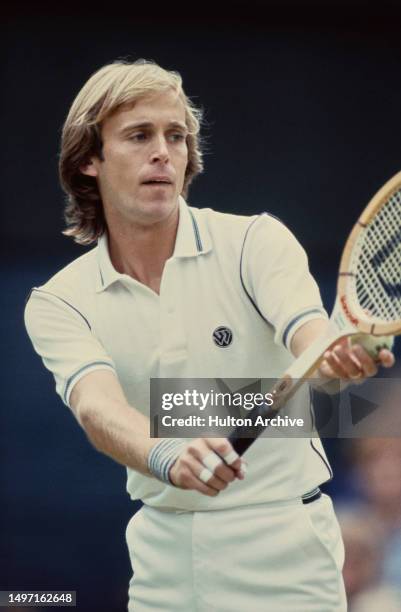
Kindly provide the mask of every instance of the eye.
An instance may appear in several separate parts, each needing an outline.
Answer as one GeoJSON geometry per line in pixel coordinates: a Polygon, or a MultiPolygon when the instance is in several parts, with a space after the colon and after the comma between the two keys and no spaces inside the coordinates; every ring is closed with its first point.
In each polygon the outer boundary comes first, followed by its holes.
{"type": "Polygon", "coordinates": [[[185,134],[181,132],[174,132],[169,135],[169,140],[174,143],[177,142],[181,142],[185,140],[186,138],[185,134]]]}
{"type": "Polygon", "coordinates": [[[132,141],[137,142],[145,141],[147,137],[147,134],[144,132],[136,132],[128,136],[128,138],[132,141]]]}

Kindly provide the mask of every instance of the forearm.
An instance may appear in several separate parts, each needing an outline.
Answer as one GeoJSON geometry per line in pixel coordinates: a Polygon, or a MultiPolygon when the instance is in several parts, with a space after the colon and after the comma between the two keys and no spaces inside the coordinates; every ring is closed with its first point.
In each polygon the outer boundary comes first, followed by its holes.
{"type": "MultiPolygon", "coordinates": [[[[295,357],[299,357],[316,339],[325,333],[329,322],[325,319],[320,318],[309,321],[299,328],[292,339],[291,346],[291,351],[295,357]]],[[[336,394],[346,387],[348,383],[334,372],[318,366],[309,376],[309,381],[313,388],[319,391],[322,391],[328,394],[336,394]]]]}
{"type": "Polygon", "coordinates": [[[123,404],[114,400],[104,405],[98,402],[81,408],[80,422],[90,441],[96,449],[102,452],[121,464],[136,470],[144,474],[149,475],[147,464],[147,457],[152,447],[159,440],[150,438],[149,427],[149,420],[136,410],[127,404],[123,404]]]}
{"type": "Polygon", "coordinates": [[[328,324],[328,319],[319,318],[321,319],[315,319],[307,322],[297,330],[292,339],[290,348],[292,353],[295,357],[299,357],[314,341],[326,331],[328,324]]]}
{"type": "Polygon", "coordinates": [[[112,373],[101,371],[92,373],[77,383],[71,394],[70,403],[75,416],[96,449],[109,456],[122,465],[132,468],[144,474],[149,475],[147,460],[151,448],[159,441],[150,437],[149,419],[129,405],[116,378],[112,373]]]}

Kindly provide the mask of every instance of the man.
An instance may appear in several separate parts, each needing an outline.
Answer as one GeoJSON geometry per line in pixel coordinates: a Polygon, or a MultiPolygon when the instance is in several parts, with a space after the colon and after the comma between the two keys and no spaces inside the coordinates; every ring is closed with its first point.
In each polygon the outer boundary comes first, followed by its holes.
{"type": "MultiPolygon", "coordinates": [[[[321,444],[317,439],[258,439],[245,455],[249,470],[226,439],[160,440],[149,438],[149,378],[154,377],[275,377],[320,334],[328,323],[316,285],[309,273],[305,253],[290,232],[271,216],[240,217],[188,207],[184,200],[191,180],[203,169],[199,140],[200,113],[183,93],[180,76],[149,62],[131,63],[116,63],[103,67],[89,79],[72,105],[63,130],[60,161],[61,180],[68,197],[65,233],[84,245],[98,241],[98,246],[59,272],[42,287],[33,289],[26,311],[26,325],[35,348],[55,377],[57,390],[96,448],[128,467],[127,489],[133,499],[142,498],[145,507],[131,519],[127,529],[127,540],[134,571],[128,609],[137,611],[258,610],[319,612],[345,609],[342,579],[342,543],[329,498],[321,495],[318,486],[332,475],[321,444]],[[230,331],[231,343],[223,348],[213,341],[220,326],[230,331]]],[[[323,378],[356,378],[373,375],[378,368],[362,347],[340,342],[327,354],[319,372],[323,378]]],[[[391,352],[381,351],[381,362],[388,367],[394,362],[391,352]]],[[[306,389],[296,399],[308,406],[306,389]]]]}

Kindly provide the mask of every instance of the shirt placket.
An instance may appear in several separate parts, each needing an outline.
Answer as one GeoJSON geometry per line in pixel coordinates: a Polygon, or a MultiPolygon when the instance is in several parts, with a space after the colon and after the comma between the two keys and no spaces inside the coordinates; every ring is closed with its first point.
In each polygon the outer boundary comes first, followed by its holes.
{"type": "Polygon", "coordinates": [[[184,326],[184,322],[181,316],[180,289],[178,280],[176,267],[179,263],[173,259],[166,262],[164,270],[160,290],[159,312],[160,314],[160,376],[164,378],[174,378],[182,376],[183,369],[187,360],[187,339],[184,326]]]}

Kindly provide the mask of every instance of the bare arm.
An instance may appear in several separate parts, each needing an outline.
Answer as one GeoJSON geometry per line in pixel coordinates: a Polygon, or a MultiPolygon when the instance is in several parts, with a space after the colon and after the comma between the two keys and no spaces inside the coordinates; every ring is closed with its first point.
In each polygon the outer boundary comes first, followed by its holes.
{"type": "Polygon", "coordinates": [[[292,339],[290,348],[293,355],[296,357],[300,356],[303,351],[317,338],[324,333],[327,327],[328,323],[327,319],[320,318],[318,319],[314,319],[307,322],[296,331],[292,339]]]}
{"type": "MultiPolygon", "coordinates": [[[[85,431],[89,439],[96,449],[106,454],[118,462],[151,477],[148,467],[148,454],[160,439],[150,438],[149,419],[128,404],[118,380],[113,373],[106,370],[99,370],[90,373],[77,382],[71,394],[70,403],[75,416],[85,431]]],[[[216,468],[210,480],[206,483],[200,480],[199,476],[205,466],[202,462],[203,457],[215,452],[220,459],[234,450],[225,438],[194,439],[185,448],[171,469],[171,478],[175,485],[184,489],[192,489],[209,496],[215,496],[236,478],[243,478],[242,461],[238,458],[228,466],[222,460],[216,468]]]]}
{"type": "Polygon", "coordinates": [[[132,468],[148,476],[147,458],[151,449],[159,440],[150,438],[149,420],[137,410],[128,404],[117,378],[112,372],[105,370],[97,370],[88,374],[77,382],[71,394],[70,403],[75,416],[85,431],[89,439],[96,449],[106,454],[119,463],[132,468]]]}

